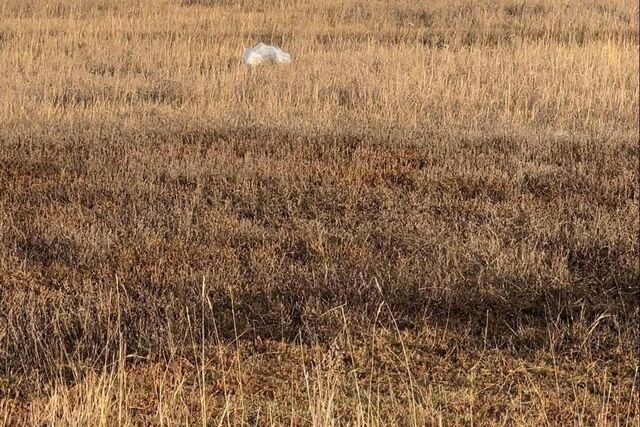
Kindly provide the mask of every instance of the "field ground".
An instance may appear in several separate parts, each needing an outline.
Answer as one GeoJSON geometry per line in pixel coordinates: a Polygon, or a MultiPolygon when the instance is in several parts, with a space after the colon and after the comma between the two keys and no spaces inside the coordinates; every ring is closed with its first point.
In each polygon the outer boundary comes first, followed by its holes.
{"type": "Polygon", "coordinates": [[[0,425],[434,425],[638,425],[638,338],[638,4],[630,0],[443,1],[268,0],[2,0],[0,10],[0,425]],[[242,48],[261,41],[276,44],[293,55],[294,64],[247,69],[241,62],[242,48]]]}

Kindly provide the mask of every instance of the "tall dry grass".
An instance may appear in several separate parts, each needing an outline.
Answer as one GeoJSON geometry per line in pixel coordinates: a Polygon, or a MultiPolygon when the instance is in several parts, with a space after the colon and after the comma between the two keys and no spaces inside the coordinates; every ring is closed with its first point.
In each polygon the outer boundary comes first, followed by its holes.
{"type": "Polygon", "coordinates": [[[0,6],[0,423],[7,425],[173,425],[177,424],[322,425],[536,424],[627,425],[638,424],[638,105],[638,5],[630,0],[433,2],[208,0],[4,0],[0,6]],[[277,44],[294,56],[291,66],[248,69],[241,64],[241,49],[260,41],[277,44]]]}

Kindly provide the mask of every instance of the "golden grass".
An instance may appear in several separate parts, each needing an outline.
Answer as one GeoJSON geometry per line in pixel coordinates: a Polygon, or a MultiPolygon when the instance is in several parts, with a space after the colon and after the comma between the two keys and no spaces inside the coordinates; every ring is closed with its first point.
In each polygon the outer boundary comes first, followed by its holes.
{"type": "Polygon", "coordinates": [[[634,1],[401,1],[3,0],[0,9],[0,425],[470,425],[637,425],[640,420],[638,398],[638,103],[638,6],[634,1]],[[242,49],[259,41],[276,44],[294,56],[290,66],[247,69],[241,62],[242,49]]]}

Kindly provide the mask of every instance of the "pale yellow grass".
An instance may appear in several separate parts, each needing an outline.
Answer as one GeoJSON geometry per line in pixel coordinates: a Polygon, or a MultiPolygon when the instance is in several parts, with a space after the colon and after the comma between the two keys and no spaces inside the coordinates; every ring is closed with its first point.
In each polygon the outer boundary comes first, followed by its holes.
{"type": "Polygon", "coordinates": [[[0,4],[0,425],[532,425],[639,425],[637,341],[638,215],[638,4],[633,1],[401,1],[3,0],[0,4]],[[263,40],[292,53],[292,65],[249,69],[241,63],[242,49],[263,40]]]}

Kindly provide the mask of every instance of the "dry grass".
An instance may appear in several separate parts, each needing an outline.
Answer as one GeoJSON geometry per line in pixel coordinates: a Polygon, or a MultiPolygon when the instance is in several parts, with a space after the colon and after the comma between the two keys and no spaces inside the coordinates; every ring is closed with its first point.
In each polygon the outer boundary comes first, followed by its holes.
{"type": "Polygon", "coordinates": [[[348,425],[513,424],[637,425],[640,420],[638,398],[638,104],[638,5],[630,0],[436,2],[209,0],[3,0],[0,9],[0,425],[348,425]],[[242,48],[260,41],[276,43],[294,56],[291,66],[247,69],[240,63],[242,48]]]}

